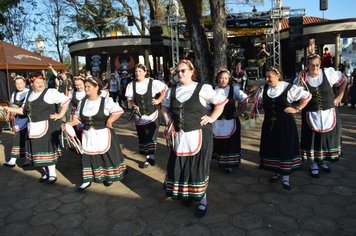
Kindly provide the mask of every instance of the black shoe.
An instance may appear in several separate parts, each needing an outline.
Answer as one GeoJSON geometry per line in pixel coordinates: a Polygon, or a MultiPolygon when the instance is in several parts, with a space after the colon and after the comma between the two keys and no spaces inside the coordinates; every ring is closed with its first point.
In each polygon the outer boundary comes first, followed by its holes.
{"type": "Polygon", "coordinates": [[[321,169],[327,173],[331,173],[331,170],[329,166],[328,166],[324,163],[322,163],[326,165],[324,167],[321,163],[319,166],[321,169]]]}
{"type": "Polygon", "coordinates": [[[103,181],[103,185],[107,187],[111,186],[113,183],[112,181],[103,181]]]}
{"type": "Polygon", "coordinates": [[[268,183],[275,183],[280,177],[280,175],[278,174],[276,174],[271,177],[270,178],[268,181],[270,182],[268,183]]]}
{"type": "Polygon", "coordinates": [[[155,164],[155,160],[151,158],[147,158],[146,162],[147,162],[152,166],[156,165],[155,164]]]}
{"type": "Polygon", "coordinates": [[[51,176],[50,176],[45,183],[48,184],[53,184],[57,181],[57,177],[51,176]]]}
{"type": "Polygon", "coordinates": [[[42,176],[39,180],[40,183],[46,183],[48,181],[49,177],[49,176],[45,174],[43,175],[42,176]]]}
{"type": "Polygon", "coordinates": [[[15,166],[15,164],[9,164],[5,162],[3,165],[3,166],[11,168],[14,168],[15,166]]]}
{"type": "Polygon", "coordinates": [[[87,184],[87,186],[82,188],[83,187],[78,187],[77,190],[78,192],[82,192],[86,189],[91,186],[91,181],[88,186],[87,184]]]}
{"type": "Polygon", "coordinates": [[[315,169],[310,169],[310,176],[314,178],[319,178],[319,169],[317,168],[313,168],[315,169]]]}
{"type": "Polygon", "coordinates": [[[205,216],[207,211],[207,205],[203,204],[204,203],[200,203],[199,202],[198,207],[195,214],[197,216],[195,217],[201,218],[205,216]],[[205,209],[200,209],[199,206],[203,206],[204,208],[205,209]]]}
{"type": "Polygon", "coordinates": [[[146,161],[146,162],[143,163],[141,167],[142,168],[148,168],[150,164],[146,161]]]}
{"type": "Polygon", "coordinates": [[[285,180],[283,180],[282,183],[283,189],[290,191],[291,189],[291,187],[289,181],[285,180]]]}

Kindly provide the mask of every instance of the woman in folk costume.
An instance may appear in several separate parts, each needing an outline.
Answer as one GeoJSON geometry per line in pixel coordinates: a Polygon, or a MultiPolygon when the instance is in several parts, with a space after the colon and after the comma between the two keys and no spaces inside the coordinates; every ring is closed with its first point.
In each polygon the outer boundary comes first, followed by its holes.
{"type": "Polygon", "coordinates": [[[300,82],[310,91],[313,97],[305,108],[302,113],[302,123],[300,148],[303,159],[308,159],[313,161],[310,170],[310,175],[315,178],[319,178],[319,167],[327,173],[332,171],[325,161],[337,161],[341,153],[341,123],[338,111],[335,107],[339,106],[346,86],[346,77],[342,73],[331,68],[320,68],[321,62],[320,56],[316,54],[310,54],[307,59],[307,65],[308,71],[301,74],[301,78],[300,82]],[[333,87],[336,87],[336,94],[333,93],[333,87]]]}
{"type": "Polygon", "coordinates": [[[194,81],[195,77],[195,69],[192,63],[188,60],[182,60],[178,65],[176,69],[179,80],[179,84],[175,87],[170,88],[167,93],[162,105],[163,116],[168,124],[166,133],[166,137],[169,138],[171,145],[171,153],[168,161],[166,178],[164,184],[166,194],[174,199],[182,199],[184,204],[190,204],[192,200],[199,201],[198,207],[196,211],[196,216],[201,217],[205,215],[207,210],[207,205],[206,190],[208,185],[210,164],[213,146],[212,129],[212,124],[221,114],[227,101],[226,97],[215,92],[211,85],[198,83],[194,81]],[[211,104],[214,104],[214,109],[210,114],[211,104]]]}
{"type": "MultiPolygon", "coordinates": [[[[25,158],[26,157],[25,152],[25,140],[27,129],[27,125],[28,119],[26,115],[16,114],[14,118],[14,123],[13,130],[15,133],[13,139],[13,146],[11,152],[11,159],[4,163],[4,166],[11,167],[15,167],[16,160],[23,161],[22,165],[28,164],[25,158]]],[[[10,107],[14,107],[18,108],[22,107],[25,99],[29,91],[26,87],[26,79],[22,76],[16,76],[14,79],[16,90],[12,95],[10,101],[10,107]]]]}
{"type": "Polygon", "coordinates": [[[233,86],[230,82],[231,78],[229,70],[224,69],[217,73],[217,85],[214,90],[219,94],[228,97],[229,101],[225,106],[223,112],[213,124],[214,152],[217,156],[218,166],[225,169],[226,173],[231,173],[233,168],[238,167],[240,163],[241,149],[241,127],[239,119],[236,115],[235,101],[239,101],[239,113],[243,112],[246,106],[248,96],[243,91],[239,89],[239,86],[233,86]]]}
{"type": "Polygon", "coordinates": [[[311,98],[311,94],[301,87],[282,81],[282,75],[278,68],[274,67],[270,67],[266,69],[266,82],[260,95],[260,101],[262,103],[265,114],[262,129],[260,147],[260,168],[272,171],[275,174],[270,178],[270,182],[276,182],[282,174],[282,185],[284,190],[291,190],[291,186],[289,176],[292,172],[300,168],[301,162],[299,150],[299,140],[296,122],[295,121],[294,114],[299,112],[304,108],[311,98]],[[295,106],[291,104],[298,101],[298,105],[295,106]]]}
{"type": "Polygon", "coordinates": [[[44,173],[39,181],[42,183],[52,184],[56,182],[57,178],[56,169],[56,164],[58,159],[61,155],[61,150],[59,144],[59,140],[61,119],[67,111],[70,100],[68,97],[54,89],[49,89],[45,88],[45,83],[43,75],[39,73],[34,73],[31,77],[32,90],[29,92],[23,108],[9,108],[18,114],[25,114],[29,117],[28,128],[28,138],[26,141],[26,156],[35,167],[43,167],[44,173]],[[57,112],[58,107],[61,107],[60,111],[57,112]]]}
{"type": "MultiPolygon", "coordinates": [[[[80,76],[74,76],[73,82],[74,86],[75,89],[69,91],[69,96],[71,99],[71,109],[72,109],[71,113],[71,117],[70,121],[73,120],[73,117],[76,111],[79,103],[86,95],[85,88],[85,84],[84,86],[85,81],[84,77],[80,76]]],[[[78,124],[75,128],[76,135],[77,135],[80,139],[83,126],[82,124],[78,124]]]]}
{"type": "Polygon", "coordinates": [[[139,141],[139,153],[146,156],[146,160],[143,165],[143,168],[147,168],[149,165],[154,166],[155,162],[154,156],[157,144],[157,138],[159,126],[159,112],[158,107],[165,95],[167,88],[165,84],[160,81],[145,77],[147,73],[147,68],[142,64],[137,64],[135,67],[135,79],[128,84],[125,95],[132,106],[135,120],[137,133],[139,141]]]}
{"type": "MultiPolygon", "coordinates": [[[[82,122],[84,126],[82,136],[82,166],[83,182],[81,186],[79,186],[78,191],[83,191],[91,185],[91,182],[102,183],[106,186],[111,186],[114,181],[118,181],[123,178],[126,167],[118,139],[113,129],[113,124],[124,112],[122,108],[109,97],[103,98],[105,97],[100,96],[101,85],[99,80],[95,78],[88,78],[85,82],[85,87],[86,97],[81,100],[78,105],[78,108],[72,121],[66,124],[71,126],[77,125],[82,122]]],[[[66,129],[64,124],[61,128],[66,129]]]]}

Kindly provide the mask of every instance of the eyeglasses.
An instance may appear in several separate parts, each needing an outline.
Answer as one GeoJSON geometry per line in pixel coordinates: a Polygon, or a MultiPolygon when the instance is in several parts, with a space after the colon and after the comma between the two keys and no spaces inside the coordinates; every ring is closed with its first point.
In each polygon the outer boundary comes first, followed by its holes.
{"type": "Polygon", "coordinates": [[[176,70],[176,73],[179,74],[181,72],[183,74],[190,69],[182,69],[180,70],[176,70]]]}
{"type": "Polygon", "coordinates": [[[320,64],[310,64],[310,67],[320,67],[320,64]]]}

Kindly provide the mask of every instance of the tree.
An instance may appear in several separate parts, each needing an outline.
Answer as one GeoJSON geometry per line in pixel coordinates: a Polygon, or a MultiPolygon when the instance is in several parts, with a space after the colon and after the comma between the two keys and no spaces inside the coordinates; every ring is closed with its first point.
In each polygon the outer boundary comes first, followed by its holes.
{"type": "Polygon", "coordinates": [[[195,64],[199,72],[198,77],[202,83],[207,82],[213,83],[213,74],[212,65],[213,65],[211,56],[209,43],[206,36],[204,27],[202,21],[202,0],[181,0],[182,5],[184,10],[187,21],[187,29],[189,30],[195,59],[195,64]]]}
{"type": "Polygon", "coordinates": [[[211,14],[211,19],[214,19],[213,24],[213,38],[214,70],[214,75],[221,69],[227,68],[227,57],[226,53],[227,45],[227,38],[226,21],[225,0],[209,0],[210,4],[211,14]]]}
{"type": "Polygon", "coordinates": [[[14,45],[21,47],[29,47],[31,39],[37,23],[35,15],[31,15],[35,10],[37,6],[36,2],[28,0],[18,1],[9,1],[1,1],[4,2],[0,4],[0,35],[1,39],[9,42],[14,45]]]}

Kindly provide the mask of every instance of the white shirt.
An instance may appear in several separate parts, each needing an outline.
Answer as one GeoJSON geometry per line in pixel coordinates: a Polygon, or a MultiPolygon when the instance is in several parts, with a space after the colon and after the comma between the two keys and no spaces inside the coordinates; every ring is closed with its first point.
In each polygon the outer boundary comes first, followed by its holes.
{"type": "MultiPolygon", "coordinates": [[[[152,83],[152,97],[154,97],[157,93],[164,92],[167,88],[166,84],[165,84],[158,80],[153,80],[152,83]]],[[[136,82],[136,93],[142,95],[146,93],[147,92],[148,84],[150,80],[150,78],[145,78],[144,80],[140,82],[136,82]]],[[[132,100],[130,101],[134,100],[133,86],[133,82],[130,82],[127,87],[125,95],[129,101],[132,100]]]]}
{"type": "MultiPolygon", "coordinates": [[[[81,101],[86,95],[85,91],[83,89],[82,91],[78,91],[74,94],[76,95],[75,98],[79,101],[81,101]]],[[[68,98],[69,96],[72,100],[73,99],[74,91],[72,90],[70,92],[69,90],[68,98]]]]}
{"type": "MultiPolygon", "coordinates": [[[[248,97],[248,95],[243,92],[243,91],[239,89],[239,86],[233,86],[233,99],[241,103],[246,102],[246,100],[248,97]]],[[[222,95],[228,97],[230,89],[230,85],[229,85],[224,88],[215,87],[215,90],[217,93],[222,95]]]]}
{"type": "MultiPolygon", "coordinates": [[[[289,91],[287,93],[287,99],[289,103],[300,100],[301,99],[307,99],[310,95],[311,94],[302,87],[295,85],[293,85],[289,91]]],[[[284,82],[286,81],[281,81],[278,86],[274,87],[270,86],[268,86],[267,92],[267,96],[271,98],[275,98],[281,95],[285,90],[289,84],[290,83],[284,82]]],[[[263,98],[263,88],[262,91],[259,96],[259,98],[262,102],[263,98]]]]}
{"type": "MultiPolygon", "coordinates": [[[[97,114],[99,110],[101,102],[101,96],[99,96],[99,98],[95,100],[92,100],[86,99],[85,102],[83,109],[83,115],[86,116],[93,116],[97,114]]],[[[114,102],[112,98],[110,97],[106,97],[108,98],[103,98],[105,99],[104,106],[104,114],[108,116],[111,114],[120,114],[124,113],[124,110],[120,107],[118,103],[114,102]]],[[[78,109],[76,111],[74,116],[75,118],[80,120],[80,116],[79,112],[80,112],[83,100],[81,101],[80,101],[78,105],[78,109]]]]}
{"type": "MultiPolygon", "coordinates": [[[[210,104],[221,105],[223,105],[228,102],[226,96],[219,94],[213,89],[211,85],[207,84],[204,84],[201,89],[199,93],[199,100],[200,102],[206,109],[211,110],[210,104]]],[[[187,86],[182,86],[178,84],[176,88],[176,98],[180,103],[187,101],[193,95],[194,91],[198,84],[197,82],[194,82],[187,86]]],[[[165,107],[169,108],[170,106],[171,89],[169,89],[166,94],[165,98],[163,99],[162,104],[165,107]]]]}
{"type": "MultiPolygon", "coordinates": [[[[24,99],[25,99],[25,98],[27,95],[29,91],[28,87],[27,89],[26,87],[23,91],[19,92],[17,92],[16,99],[16,100],[20,101],[24,99]]],[[[10,104],[14,104],[15,103],[15,99],[14,96],[16,92],[14,92],[14,94],[13,92],[10,100],[10,104]]]]}
{"type": "MultiPolygon", "coordinates": [[[[61,104],[62,106],[70,101],[70,98],[64,95],[64,93],[60,93],[58,90],[54,89],[48,89],[45,95],[44,96],[44,102],[48,103],[49,104],[61,104]]],[[[44,90],[41,90],[43,91],[37,93],[33,91],[32,90],[28,98],[28,101],[33,101],[40,97],[40,96],[44,90]]]]}

